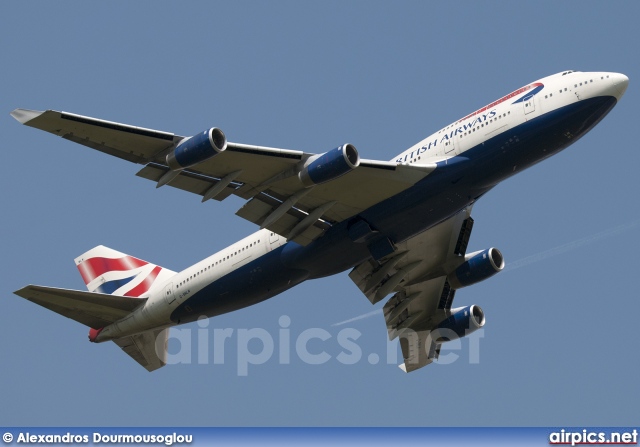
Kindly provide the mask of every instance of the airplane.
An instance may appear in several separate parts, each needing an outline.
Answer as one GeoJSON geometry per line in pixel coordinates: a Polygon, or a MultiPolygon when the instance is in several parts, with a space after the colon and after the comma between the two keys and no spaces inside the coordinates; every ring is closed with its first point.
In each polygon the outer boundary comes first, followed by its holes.
{"type": "Polygon", "coordinates": [[[470,214],[477,200],[502,181],[555,154],[577,141],[603,119],[624,95],[629,81],[626,75],[609,72],[584,72],[568,70],[532,82],[449,124],[388,161],[362,159],[353,144],[344,144],[321,154],[229,142],[221,129],[214,127],[189,137],[65,112],[17,109],[10,113],[19,122],[142,166],[137,175],[156,183],[157,188],[167,185],[202,197],[202,202],[224,200],[232,194],[247,201],[235,214],[260,226],[260,230],[178,273],[100,245],[74,259],[88,291],[28,285],[15,294],[89,327],[89,341],[96,343],[112,341],[150,372],[166,365],[169,327],[231,312],[263,301],[308,280],[336,274],[351,269],[349,277],[373,305],[392,295],[382,307],[390,341],[398,337],[404,361],[399,367],[409,373],[437,360],[442,344],[469,334],[485,325],[485,314],[478,304],[452,308],[456,291],[493,276],[505,268],[504,256],[495,248],[466,253],[474,222],[470,214]]]}

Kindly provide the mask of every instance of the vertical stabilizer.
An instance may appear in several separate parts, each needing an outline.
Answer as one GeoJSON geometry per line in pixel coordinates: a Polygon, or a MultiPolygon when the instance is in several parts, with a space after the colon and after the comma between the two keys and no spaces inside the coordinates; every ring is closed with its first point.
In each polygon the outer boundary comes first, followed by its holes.
{"type": "Polygon", "coordinates": [[[171,276],[176,275],[173,271],[109,248],[104,246],[97,246],[75,259],[76,265],[89,291],[92,292],[131,297],[138,297],[145,296],[154,289],[154,285],[161,284],[171,276]]]}

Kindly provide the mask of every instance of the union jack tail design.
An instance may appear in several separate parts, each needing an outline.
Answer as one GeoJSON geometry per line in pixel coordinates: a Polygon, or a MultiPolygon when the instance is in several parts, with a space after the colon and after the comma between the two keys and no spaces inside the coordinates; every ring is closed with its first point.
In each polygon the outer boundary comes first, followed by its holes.
{"type": "Polygon", "coordinates": [[[92,292],[131,297],[135,298],[144,296],[163,283],[171,276],[176,275],[173,271],[125,254],[104,246],[97,246],[75,259],[76,265],[89,291],[92,292]]]}

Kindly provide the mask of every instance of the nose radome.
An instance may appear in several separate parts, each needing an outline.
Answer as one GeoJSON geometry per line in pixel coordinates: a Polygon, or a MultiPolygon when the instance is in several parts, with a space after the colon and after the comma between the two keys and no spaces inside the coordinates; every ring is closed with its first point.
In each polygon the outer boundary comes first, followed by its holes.
{"type": "Polygon", "coordinates": [[[616,96],[618,100],[623,96],[627,88],[629,83],[629,79],[626,75],[618,73],[614,73],[612,76],[612,80],[617,94],[616,96]]]}

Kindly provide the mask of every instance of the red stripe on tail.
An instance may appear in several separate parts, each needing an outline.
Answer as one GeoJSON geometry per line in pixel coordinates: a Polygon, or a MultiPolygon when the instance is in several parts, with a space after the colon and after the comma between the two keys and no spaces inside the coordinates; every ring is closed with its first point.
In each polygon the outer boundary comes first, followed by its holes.
{"type": "Polygon", "coordinates": [[[78,269],[85,283],[88,284],[97,277],[98,277],[109,271],[121,271],[132,270],[146,265],[149,263],[131,256],[126,256],[124,257],[115,259],[98,257],[88,259],[79,264],[78,265],[78,269]]]}
{"type": "Polygon", "coordinates": [[[144,293],[148,291],[162,269],[160,266],[156,266],[148,276],[140,283],[128,292],[124,294],[124,296],[131,297],[138,297],[144,293]]]}

